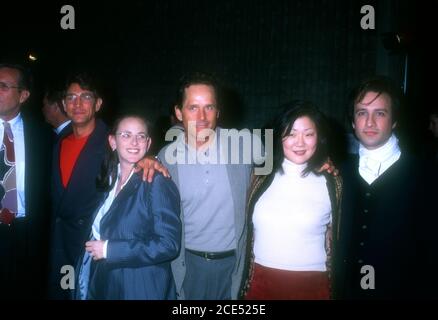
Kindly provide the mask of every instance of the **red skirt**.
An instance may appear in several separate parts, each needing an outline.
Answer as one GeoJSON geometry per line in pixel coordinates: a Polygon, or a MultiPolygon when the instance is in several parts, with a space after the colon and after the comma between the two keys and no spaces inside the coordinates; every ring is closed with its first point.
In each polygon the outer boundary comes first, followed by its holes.
{"type": "Polygon", "coordinates": [[[313,271],[292,271],[276,269],[263,266],[255,263],[254,268],[254,274],[247,293],[245,300],[325,300],[330,299],[329,281],[327,272],[313,271]]]}

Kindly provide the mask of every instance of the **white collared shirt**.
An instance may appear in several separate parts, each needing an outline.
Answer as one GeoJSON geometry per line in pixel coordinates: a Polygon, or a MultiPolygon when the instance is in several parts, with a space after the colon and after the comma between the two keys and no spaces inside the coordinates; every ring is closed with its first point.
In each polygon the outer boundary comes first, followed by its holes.
{"type": "Polygon", "coordinates": [[[393,133],[385,144],[377,149],[371,150],[366,149],[362,144],[360,144],[359,151],[359,173],[364,180],[370,185],[400,158],[401,152],[398,144],[398,140],[393,133]]]}
{"type": "MultiPolygon", "coordinates": [[[[15,166],[16,174],[17,200],[17,217],[25,217],[26,213],[25,208],[25,146],[24,139],[23,120],[20,113],[16,117],[6,122],[10,124],[14,139],[15,166]]],[[[0,128],[0,141],[3,141],[4,131],[3,120],[0,120],[1,123],[0,128]]]]}
{"type": "Polygon", "coordinates": [[[57,135],[59,135],[64,128],[69,124],[70,124],[71,120],[68,120],[64,122],[56,128],[54,130],[57,135]]]}
{"type": "MultiPolygon", "coordinates": [[[[107,213],[111,206],[116,196],[115,193],[117,186],[120,174],[120,163],[118,166],[118,172],[116,181],[108,196],[105,200],[103,204],[100,208],[95,218],[93,223],[92,228],[93,237],[97,240],[101,240],[100,233],[100,223],[105,214],[107,213]]],[[[132,169],[129,175],[125,182],[121,187],[120,192],[128,182],[135,171],[132,169]]],[[[107,250],[108,240],[106,240],[104,244],[103,253],[104,258],[108,257],[107,256],[107,250]]]]}

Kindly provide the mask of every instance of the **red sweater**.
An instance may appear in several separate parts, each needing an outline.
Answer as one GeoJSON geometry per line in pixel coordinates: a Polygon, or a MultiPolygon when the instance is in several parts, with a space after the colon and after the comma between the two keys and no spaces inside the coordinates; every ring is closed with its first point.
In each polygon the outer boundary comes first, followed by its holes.
{"type": "Polygon", "coordinates": [[[66,187],[70,179],[73,169],[78,158],[90,135],[81,138],[77,138],[71,133],[70,135],[64,138],[61,143],[60,160],[60,166],[62,182],[63,186],[66,187]]]}

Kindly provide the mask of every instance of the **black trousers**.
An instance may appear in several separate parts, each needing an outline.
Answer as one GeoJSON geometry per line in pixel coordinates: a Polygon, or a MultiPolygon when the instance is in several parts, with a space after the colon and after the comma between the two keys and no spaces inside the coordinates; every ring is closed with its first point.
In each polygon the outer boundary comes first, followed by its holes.
{"type": "Polygon", "coordinates": [[[36,238],[31,234],[38,234],[38,230],[31,230],[32,226],[27,218],[18,218],[13,221],[11,225],[0,224],[0,299],[46,299],[47,253],[46,243],[42,240],[44,236],[36,238]]]}

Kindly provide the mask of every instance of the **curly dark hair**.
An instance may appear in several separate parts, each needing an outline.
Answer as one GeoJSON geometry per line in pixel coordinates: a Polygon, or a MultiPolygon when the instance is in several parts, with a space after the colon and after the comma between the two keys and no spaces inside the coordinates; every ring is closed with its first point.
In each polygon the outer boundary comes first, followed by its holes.
{"type": "Polygon", "coordinates": [[[74,73],[69,75],[67,78],[66,85],[65,84],[64,94],[65,94],[71,84],[76,83],[84,90],[87,90],[93,92],[93,93],[96,98],[100,98],[102,89],[101,90],[101,85],[98,80],[97,77],[89,73],[85,72],[77,72],[79,73],[74,73]]]}

